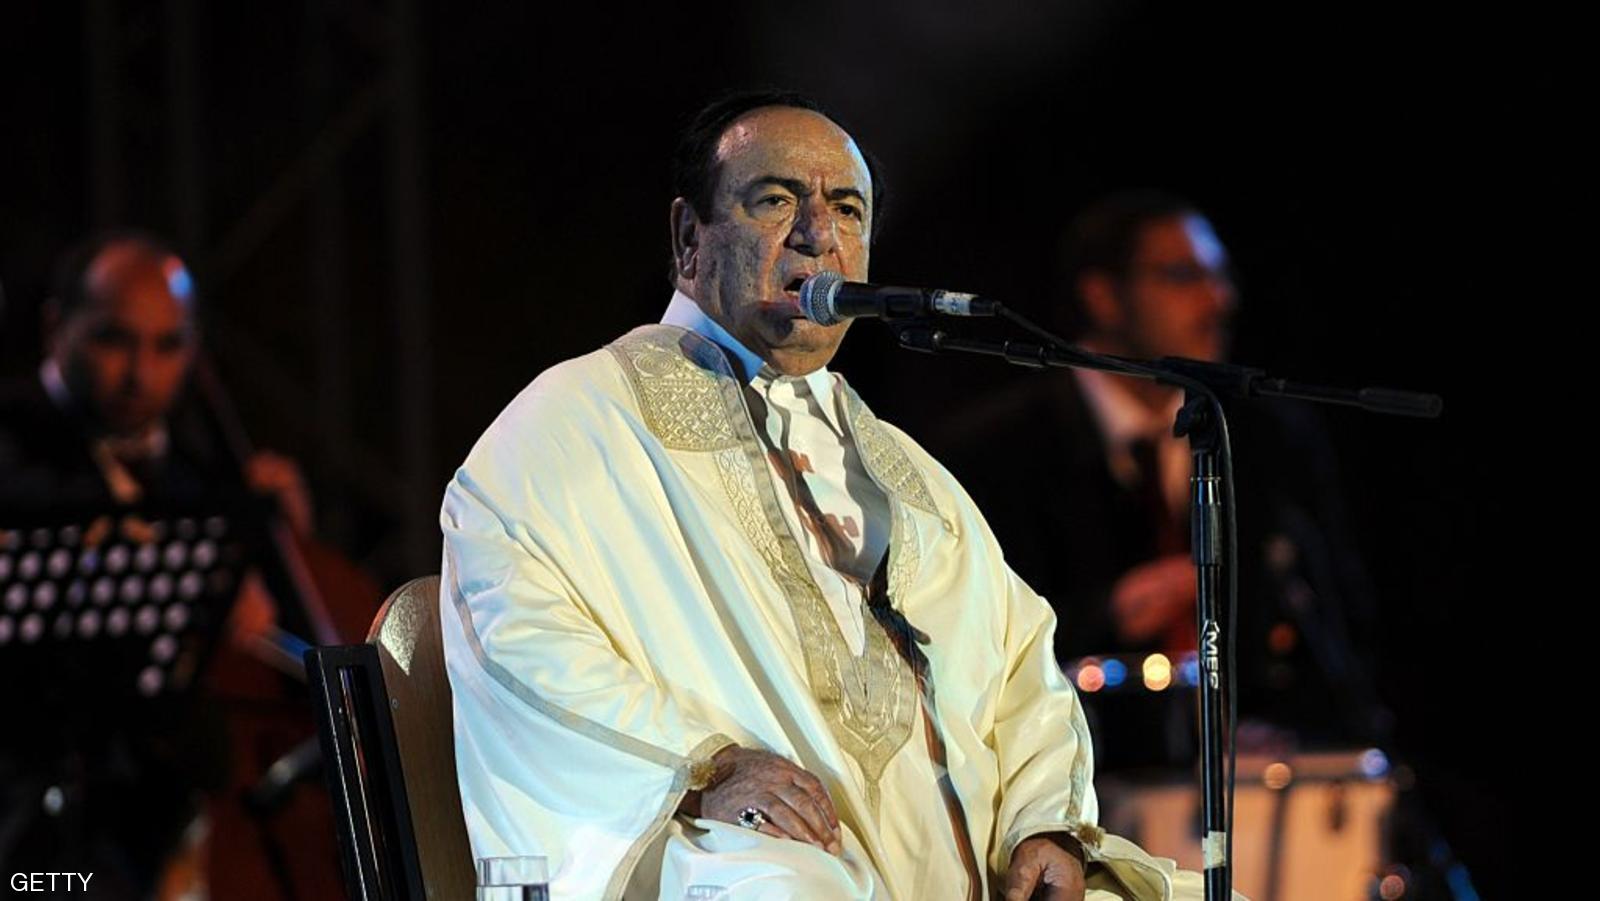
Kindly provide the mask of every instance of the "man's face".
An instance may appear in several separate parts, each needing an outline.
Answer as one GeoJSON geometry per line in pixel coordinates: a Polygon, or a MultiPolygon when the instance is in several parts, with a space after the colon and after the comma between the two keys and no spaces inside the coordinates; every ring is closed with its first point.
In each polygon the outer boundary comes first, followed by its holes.
{"type": "Polygon", "coordinates": [[[833,356],[850,322],[823,327],[803,318],[799,304],[799,283],[820,270],[837,271],[853,282],[867,280],[872,189],[865,161],[851,137],[825,116],[806,110],[771,106],[741,116],[724,131],[717,148],[718,177],[708,221],[700,222],[681,200],[674,204],[673,226],[679,277],[704,311],[753,352],[785,375],[803,375],[824,366],[833,356]]]}
{"type": "Polygon", "coordinates": [[[188,274],[178,258],[156,256],[135,245],[115,244],[100,253],[86,275],[89,297],[84,306],[59,324],[51,340],[51,351],[74,397],[85,403],[100,429],[113,434],[136,433],[167,416],[185,380],[194,353],[195,339],[188,274]]]}
{"type": "Polygon", "coordinates": [[[1227,254],[1208,222],[1201,216],[1190,215],[1152,221],[1141,229],[1138,244],[1127,271],[1116,289],[1123,320],[1113,330],[1129,354],[1145,357],[1179,356],[1217,362],[1227,354],[1228,326],[1235,304],[1235,289],[1228,271],[1227,254]]]}

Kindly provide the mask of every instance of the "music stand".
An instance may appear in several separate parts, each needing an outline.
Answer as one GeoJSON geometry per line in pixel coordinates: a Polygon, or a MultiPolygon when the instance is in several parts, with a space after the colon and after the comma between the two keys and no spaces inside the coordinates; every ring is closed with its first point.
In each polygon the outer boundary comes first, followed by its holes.
{"type": "Polygon", "coordinates": [[[63,725],[127,718],[144,703],[161,703],[188,695],[214,649],[238,591],[242,575],[254,558],[254,519],[240,508],[216,505],[206,508],[129,508],[35,516],[28,523],[0,517],[0,681],[13,688],[0,703],[7,716],[43,714],[44,719],[8,719],[12,724],[63,725]]]}

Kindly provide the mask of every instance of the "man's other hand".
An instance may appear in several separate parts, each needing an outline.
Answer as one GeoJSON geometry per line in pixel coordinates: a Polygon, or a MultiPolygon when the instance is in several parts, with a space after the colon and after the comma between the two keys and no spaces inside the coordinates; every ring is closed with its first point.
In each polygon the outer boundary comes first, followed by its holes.
{"type": "Polygon", "coordinates": [[[1114,585],[1111,595],[1111,612],[1118,635],[1124,641],[1132,643],[1142,642],[1161,634],[1177,622],[1192,618],[1196,594],[1195,567],[1187,554],[1174,554],[1141,564],[1127,571],[1114,585]]]}
{"type": "Polygon", "coordinates": [[[1017,846],[1012,855],[1007,877],[1005,901],[1028,901],[1037,889],[1043,888],[1045,901],[1083,901],[1086,892],[1083,866],[1079,859],[1060,842],[1071,839],[1059,839],[1046,834],[1027,838],[1017,846]]]}
{"type": "Polygon", "coordinates": [[[758,828],[763,834],[806,842],[839,857],[843,851],[838,818],[832,801],[825,787],[817,777],[787,759],[763,750],[729,746],[712,757],[718,771],[717,780],[700,794],[700,816],[737,824],[740,812],[751,806],[762,811],[769,820],[758,828]]]}

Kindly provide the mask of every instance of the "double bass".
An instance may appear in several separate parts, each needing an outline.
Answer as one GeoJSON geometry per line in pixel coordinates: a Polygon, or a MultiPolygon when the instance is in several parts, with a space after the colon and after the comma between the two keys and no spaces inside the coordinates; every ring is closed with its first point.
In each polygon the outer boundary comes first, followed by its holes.
{"type": "MultiPolygon", "coordinates": [[[[269,503],[257,555],[257,577],[240,591],[261,591],[261,597],[240,599],[231,646],[214,659],[205,687],[224,713],[229,748],[227,785],[209,804],[210,836],[190,875],[177,868],[160,895],[176,897],[185,876],[205,879],[212,896],[238,901],[342,897],[343,890],[331,803],[320,775],[320,756],[301,657],[306,646],[360,642],[383,598],[379,583],[336,548],[317,539],[307,527],[308,511],[289,511],[269,503]],[[268,610],[261,609],[262,596],[272,599],[268,610]]],[[[200,409],[240,483],[249,485],[252,466],[265,457],[254,447],[210,362],[202,358],[196,360],[193,385],[200,409]]]]}

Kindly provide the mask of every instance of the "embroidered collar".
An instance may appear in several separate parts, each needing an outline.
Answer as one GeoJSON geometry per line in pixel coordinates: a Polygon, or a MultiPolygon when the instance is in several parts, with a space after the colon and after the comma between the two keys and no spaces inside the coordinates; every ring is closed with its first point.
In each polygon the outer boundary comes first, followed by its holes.
{"type": "Polygon", "coordinates": [[[758,355],[751,351],[703,311],[696,301],[676,290],[661,320],[662,324],[685,328],[711,341],[724,350],[735,362],[746,383],[754,385],[765,394],[763,381],[770,383],[796,378],[803,381],[836,432],[843,433],[843,425],[840,419],[833,375],[825,366],[802,377],[791,377],[778,374],[758,355]]]}

